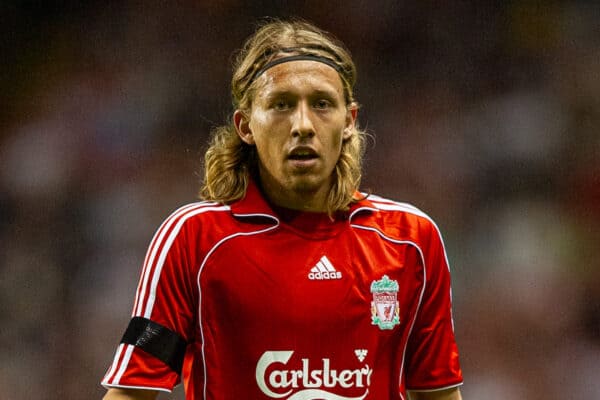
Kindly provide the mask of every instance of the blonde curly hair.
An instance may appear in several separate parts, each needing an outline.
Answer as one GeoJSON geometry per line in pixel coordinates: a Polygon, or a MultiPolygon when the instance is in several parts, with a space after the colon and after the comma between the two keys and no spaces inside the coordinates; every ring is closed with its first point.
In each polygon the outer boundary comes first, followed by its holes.
{"type": "MultiPolygon", "coordinates": [[[[342,81],[346,106],[356,106],[353,91],[356,80],[356,69],[349,52],[342,44],[328,33],[305,21],[295,20],[288,21],[272,20],[258,28],[256,32],[247,40],[235,59],[231,88],[234,109],[249,112],[255,92],[254,79],[258,71],[283,52],[288,52],[291,47],[297,54],[323,57],[335,63],[342,81]]],[[[232,120],[230,124],[213,129],[209,147],[205,154],[204,167],[204,179],[200,191],[200,198],[229,204],[244,197],[250,178],[259,176],[256,149],[240,140],[232,120]]],[[[328,196],[327,209],[330,215],[338,211],[344,211],[353,202],[360,183],[366,134],[355,123],[351,136],[343,142],[340,156],[334,171],[333,185],[328,196]]]]}

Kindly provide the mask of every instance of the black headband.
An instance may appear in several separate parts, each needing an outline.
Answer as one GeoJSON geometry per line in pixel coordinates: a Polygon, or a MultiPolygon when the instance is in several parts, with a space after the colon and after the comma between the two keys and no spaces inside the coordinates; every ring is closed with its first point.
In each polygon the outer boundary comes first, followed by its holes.
{"type": "Polygon", "coordinates": [[[302,55],[295,55],[279,58],[271,61],[267,63],[253,75],[249,82],[252,83],[253,81],[267,70],[279,64],[287,62],[302,60],[306,60],[320,62],[330,66],[336,70],[340,75],[343,71],[342,68],[332,60],[328,58],[314,55],[309,55],[306,54],[302,55]]]}

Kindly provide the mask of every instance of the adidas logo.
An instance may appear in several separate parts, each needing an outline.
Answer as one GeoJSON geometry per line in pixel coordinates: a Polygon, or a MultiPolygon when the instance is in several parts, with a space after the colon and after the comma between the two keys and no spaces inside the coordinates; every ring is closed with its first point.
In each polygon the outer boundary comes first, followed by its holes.
{"type": "Polygon", "coordinates": [[[318,263],[312,268],[308,274],[308,278],[311,280],[333,280],[342,278],[341,272],[337,271],[326,256],[322,256],[318,263]]]}

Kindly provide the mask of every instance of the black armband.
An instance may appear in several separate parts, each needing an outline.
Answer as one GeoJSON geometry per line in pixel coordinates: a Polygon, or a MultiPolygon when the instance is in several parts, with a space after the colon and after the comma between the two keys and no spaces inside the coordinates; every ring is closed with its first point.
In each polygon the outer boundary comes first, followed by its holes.
{"type": "Polygon", "coordinates": [[[152,355],[165,363],[176,373],[181,374],[187,343],[179,334],[161,325],[146,318],[140,317],[133,317],[128,326],[120,342],[122,343],[133,345],[152,355]]]}

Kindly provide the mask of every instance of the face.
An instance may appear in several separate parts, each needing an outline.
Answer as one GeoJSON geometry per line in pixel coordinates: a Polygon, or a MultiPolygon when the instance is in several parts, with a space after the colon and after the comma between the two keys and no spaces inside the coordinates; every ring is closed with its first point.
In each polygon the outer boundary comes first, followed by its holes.
{"type": "Polygon", "coordinates": [[[259,173],[263,190],[274,204],[290,208],[317,211],[326,211],[326,198],[332,183],[332,174],[341,152],[342,143],[351,136],[356,117],[357,106],[345,104],[342,81],[336,70],[320,62],[302,60],[282,63],[267,70],[257,79],[255,95],[249,115],[236,111],[234,121],[241,139],[249,145],[256,146],[259,162],[259,173]]]}

